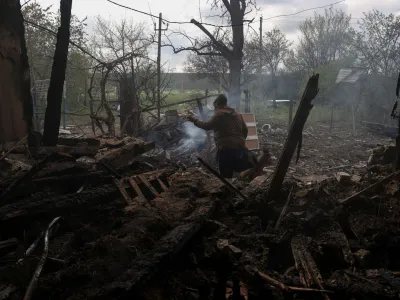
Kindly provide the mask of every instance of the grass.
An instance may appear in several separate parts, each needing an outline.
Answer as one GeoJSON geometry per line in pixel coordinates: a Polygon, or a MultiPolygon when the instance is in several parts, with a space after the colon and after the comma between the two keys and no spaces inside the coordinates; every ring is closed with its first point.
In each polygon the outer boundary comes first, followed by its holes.
{"type": "MultiPolygon", "coordinates": [[[[251,112],[255,113],[257,120],[264,120],[271,123],[286,124],[288,123],[289,109],[289,105],[284,104],[276,108],[267,107],[265,103],[254,98],[251,103],[251,112]]],[[[201,98],[205,96],[204,90],[187,90],[183,91],[177,90],[171,90],[165,100],[166,104],[172,104],[190,99],[201,98]]],[[[314,106],[308,118],[308,124],[323,123],[330,124],[331,116],[331,109],[328,107],[318,106],[314,106]]],[[[333,120],[334,124],[343,123],[347,123],[351,127],[352,119],[351,109],[344,108],[334,109],[333,120]]],[[[89,107],[85,107],[79,106],[79,108],[75,108],[71,107],[69,111],[72,112],[78,111],[77,114],[81,114],[83,116],[75,116],[67,117],[67,123],[72,124],[71,117],[80,123],[90,123],[90,118],[87,116],[90,112],[89,107]]],[[[182,109],[183,106],[174,105],[168,109],[182,109]]],[[[218,94],[218,91],[209,91],[209,94],[213,95],[218,94]]],[[[297,105],[294,105],[293,110],[293,118],[297,109],[297,105]]],[[[244,103],[242,102],[241,110],[244,111],[244,103]]],[[[213,99],[209,99],[207,103],[212,103],[213,99]]],[[[116,117],[116,123],[119,123],[119,118],[116,117]]],[[[97,101],[94,110],[96,110],[98,105],[97,101]]]]}

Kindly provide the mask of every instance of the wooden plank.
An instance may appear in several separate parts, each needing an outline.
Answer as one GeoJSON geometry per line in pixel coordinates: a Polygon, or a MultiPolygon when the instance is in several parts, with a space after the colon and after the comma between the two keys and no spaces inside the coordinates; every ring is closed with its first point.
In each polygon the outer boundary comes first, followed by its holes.
{"type": "Polygon", "coordinates": [[[113,180],[115,184],[118,188],[128,206],[129,205],[133,204],[133,203],[130,197],[126,191],[123,182],[124,184],[124,180],[123,178],[120,182],[118,179],[114,178],[113,179],[113,180]]]}
{"type": "Polygon", "coordinates": [[[159,197],[159,194],[145,177],[141,175],[137,175],[137,176],[142,182],[151,192],[155,197],[159,197]]]}
{"type": "Polygon", "coordinates": [[[168,188],[163,182],[160,178],[157,178],[157,180],[163,190],[163,191],[167,191],[168,189],[168,188]]]}
{"type": "Polygon", "coordinates": [[[129,177],[129,182],[132,187],[135,191],[137,195],[138,200],[143,203],[147,202],[146,201],[146,199],[140,188],[137,184],[133,178],[132,176],[130,179],[129,177]]]}

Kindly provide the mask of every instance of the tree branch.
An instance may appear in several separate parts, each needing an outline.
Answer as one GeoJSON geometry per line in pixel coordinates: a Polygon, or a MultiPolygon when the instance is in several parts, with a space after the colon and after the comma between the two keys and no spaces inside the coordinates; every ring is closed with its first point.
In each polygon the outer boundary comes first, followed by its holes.
{"type": "Polygon", "coordinates": [[[233,51],[232,51],[225,45],[221,42],[216,39],[203,25],[194,19],[193,18],[190,22],[194,24],[207,35],[214,45],[224,56],[228,57],[233,55],[233,51]]]}

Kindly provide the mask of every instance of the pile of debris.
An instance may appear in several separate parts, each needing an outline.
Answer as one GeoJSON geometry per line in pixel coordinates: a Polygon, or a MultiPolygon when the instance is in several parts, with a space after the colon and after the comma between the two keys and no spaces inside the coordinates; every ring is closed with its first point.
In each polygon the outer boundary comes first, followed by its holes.
{"type": "Polygon", "coordinates": [[[23,149],[15,148],[2,162],[6,168],[2,168],[4,178],[0,183],[0,269],[0,299],[30,299],[33,294],[36,299],[58,298],[62,299],[115,298],[111,295],[128,293],[140,287],[177,252],[202,226],[216,206],[215,198],[221,193],[221,183],[216,182],[210,183],[209,175],[198,169],[183,170],[173,167],[157,169],[145,162],[134,160],[137,156],[154,148],[154,142],[145,142],[132,138],[125,138],[121,140],[79,140],[74,139],[60,140],[61,145],[55,149],[28,149],[29,155],[21,154],[23,149]]]}
{"type": "MultiPolygon", "coordinates": [[[[220,181],[206,169],[156,161],[154,153],[155,144],[131,138],[121,140],[61,139],[58,149],[36,149],[16,148],[1,161],[4,179],[0,183],[0,299],[117,299],[131,297],[142,299],[287,299],[307,299],[314,298],[337,299],[395,299],[399,293],[400,260],[397,254],[400,249],[399,204],[400,188],[399,173],[392,173],[391,167],[377,164],[356,162],[344,171],[339,168],[323,176],[289,171],[282,189],[273,200],[266,197],[273,172],[269,171],[250,182],[236,181],[241,193],[220,181]]],[[[373,155],[383,157],[390,156],[387,150],[374,150],[373,155]]],[[[384,164],[386,160],[370,159],[384,164]]]]}
{"type": "Polygon", "coordinates": [[[255,299],[288,299],[292,297],[299,299],[321,298],[332,299],[398,299],[400,281],[399,276],[400,260],[397,254],[400,249],[400,228],[397,219],[400,215],[398,200],[400,193],[399,172],[391,173],[390,167],[375,166],[361,170],[358,176],[339,173],[320,182],[307,185],[300,181],[288,180],[278,199],[265,204],[265,182],[260,186],[258,177],[244,191],[252,200],[247,203],[238,198],[229,198],[221,201],[218,214],[207,222],[201,233],[171,269],[166,270],[149,286],[142,291],[140,299],[162,299],[165,294],[181,299],[210,299],[214,297],[230,299],[255,299]]]}

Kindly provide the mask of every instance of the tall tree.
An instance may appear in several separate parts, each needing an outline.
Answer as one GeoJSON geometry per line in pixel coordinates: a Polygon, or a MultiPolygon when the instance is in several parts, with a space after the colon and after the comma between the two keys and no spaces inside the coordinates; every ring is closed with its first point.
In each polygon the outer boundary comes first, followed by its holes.
{"type": "MultiPolygon", "coordinates": [[[[29,65],[27,57],[27,52],[24,34],[24,27],[20,4],[18,0],[0,0],[0,126],[0,144],[4,144],[17,141],[27,135],[31,136],[32,130],[32,104],[30,94],[30,84],[29,65]]],[[[28,141],[32,144],[31,140],[28,141]]]]}
{"type": "MultiPolygon", "coordinates": [[[[394,93],[398,73],[400,69],[400,17],[393,14],[386,15],[374,9],[373,11],[366,13],[359,23],[359,27],[356,34],[354,45],[356,52],[358,58],[356,62],[360,67],[365,68],[369,76],[363,80],[362,90],[363,100],[365,107],[370,107],[369,112],[370,116],[374,115],[378,110],[380,116],[385,114],[389,116],[392,108],[393,102],[392,98],[386,96],[394,93]]],[[[380,118],[379,122],[382,122],[382,118],[380,118]]]]}
{"type": "MultiPolygon", "coordinates": [[[[225,57],[218,55],[199,55],[194,52],[190,52],[184,68],[185,72],[191,73],[196,79],[210,79],[215,85],[217,89],[221,88],[225,91],[229,91],[230,74],[229,71],[229,62],[225,57]]],[[[248,83],[252,80],[251,74],[254,70],[254,63],[250,54],[251,49],[246,41],[243,50],[241,85],[242,86],[248,83]]],[[[208,39],[204,39],[199,42],[209,46],[208,52],[213,52],[212,47],[208,43],[208,39]]],[[[229,40],[229,31],[225,31],[225,44],[232,44],[229,40]]]]}
{"type": "Polygon", "coordinates": [[[349,56],[351,52],[354,38],[354,29],[350,26],[351,15],[346,14],[343,10],[334,10],[331,8],[325,10],[324,15],[315,14],[313,19],[309,18],[300,24],[300,40],[295,52],[290,56],[287,62],[290,69],[297,70],[311,71],[320,66],[339,59],[349,56]]]}
{"type": "Polygon", "coordinates": [[[47,103],[44,126],[43,139],[42,141],[44,146],[56,146],[58,138],[61,115],[61,108],[67,62],[70,34],[70,27],[72,4],[72,0],[61,0],[60,2],[61,24],[58,30],[56,48],[55,50],[51,76],[47,98],[47,103]]]}
{"type": "Polygon", "coordinates": [[[243,66],[242,61],[243,57],[244,37],[244,33],[243,26],[246,21],[245,17],[255,6],[254,0],[210,0],[211,6],[213,10],[217,10],[221,12],[219,17],[223,19],[229,18],[231,38],[228,40],[232,43],[226,43],[225,34],[221,33],[225,28],[219,27],[212,33],[200,22],[194,19],[191,20],[191,23],[198,27],[208,38],[205,44],[202,40],[185,35],[192,45],[189,47],[182,47],[176,48],[170,43],[169,45],[173,47],[175,54],[184,51],[192,51],[198,55],[217,56],[222,56],[227,60],[229,69],[228,92],[228,98],[231,105],[238,108],[240,105],[240,99],[241,91],[240,87],[241,81],[241,75],[243,66]]]}
{"type": "MultiPolygon", "coordinates": [[[[52,62],[56,43],[56,37],[52,32],[56,32],[60,24],[60,15],[53,11],[51,6],[45,7],[35,0],[23,6],[22,11],[26,26],[26,39],[32,79],[34,83],[40,80],[46,80],[50,79],[52,62]]],[[[65,87],[66,87],[66,99],[68,107],[75,108],[85,103],[79,100],[85,92],[85,83],[89,75],[90,63],[89,57],[79,49],[75,47],[70,47],[68,57],[65,87]]],[[[87,36],[85,32],[86,26],[86,19],[79,19],[75,16],[71,15],[70,40],[76,44],[84,48],[87,41],[87,36]]],[[[37,96],[41,96],[36,99],[38,113],[42,112],[42,108],[46,106],[46,98],[42,90],[35,90],[37,96]]]]}
{"type": "Polygon", "coordinates": [[[371,73],[386,76],[392,76],[398,74],[400,66],[400,16],[396,16],[393,14],[386,15],[376,10],[374,10],[365,14],[361,21],[358,22],[359,24],[354,45],[358,55],[360,65],[368,69],[371,73]]]}
{"type": "MultiPolygon", "coordinates": [[[[146,31],[144,24],[134,24],[132,20],[123,19],[119,22],[111,22],[97,16],[92,46],[99,58],[106,63],[96,69],[102,69],[100,84],[100,94],[101,104],[93,118],[106,123],[110,130],[114,125],[109,123],[113,121],[112,111],[108,108],[108,102],[104,91],[106,87],[108,75],[113,75],[115,79],[120,82],[121,91],[121,112],[120,116],[121,126],[121,134],[138,134],[140,126],[140,110],[152,107],[156,104],[157,94],[156,75],[157,77],[156,62],[149,57],[149,50],[155,38],[150,33],[146,31]],[[102,108],[106,110],[107,118],[100,117],[102,108]]],[[[163,91],[165,91],[169,81],[169,76],[162,76],[161,88],[162,100],[168,95],[163,91]]],[[[93,97],[94,93],[94,83],[92,79],[90,96],[93,97]]]]}
{"type": "Polygon", "coordinates": [[[261,60],[261,65],[262,73],[271,75],[272,81],[272,88],[274,104],[274,107],[276,107],[276,86],[277,88],[276,75],[278,74],[279,68],[283,66],[284,63],[287,59],[290,53],[290,46],[293,44],[286,37],[278,28],[275,28],[270,31],[265,32],[263,36],[262,43],[260,49],[259,39],[253,39],[251,43],[250,42],[251,59],[255,61],[261,60]]]}

